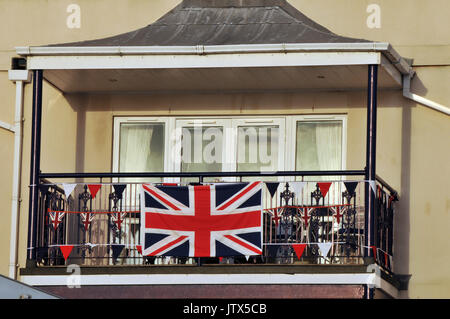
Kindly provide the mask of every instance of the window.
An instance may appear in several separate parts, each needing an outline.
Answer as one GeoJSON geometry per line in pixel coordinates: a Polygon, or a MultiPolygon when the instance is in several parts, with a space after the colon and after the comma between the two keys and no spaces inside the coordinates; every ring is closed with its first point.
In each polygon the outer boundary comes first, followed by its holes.
{"type": "MultiPolygon", "coordinates": [[[[263,116],[251,117],[227,117],[219,118],[205,117],[191,118],[186,117],[170,118],[166,117],[156,118],[137,117],[129,118],[115,117],[113,171],[118,172],[201,172],[224,171],[263,171],[300,170],[340,170],[345,168],[346,116],[316,116],[294,116],[272,117],[263,116]]],[[[289,180],[287,179],[267,176],[264,180],[289,180]]],[[[174,182],[179,179],[153,179],[157,181],[174,182]]],[[[220,180],[233,181],[237,178],[224,178],[220,180]]],[[[122,181],[139,181],[136,179],[128,179],[122,181]]],[[[218,179],[212,178],[204,181],[213,181],[218,179]]],[[[256,178],[243,178],[244,181],[256,178]]]]}

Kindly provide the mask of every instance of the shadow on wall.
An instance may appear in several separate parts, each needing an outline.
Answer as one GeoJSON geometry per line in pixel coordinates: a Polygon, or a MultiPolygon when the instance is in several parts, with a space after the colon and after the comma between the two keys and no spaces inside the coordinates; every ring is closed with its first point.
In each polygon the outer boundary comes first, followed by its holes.
{"type": "MultiPolygon", "coordinates": [[[[400,266],[394,271],[401,276],[405,281],[406,286],[410,277],[410,230],[410,195],[411,189],[410,185],[411,163],[411,135],[412,131],[411,124],[411,108],[414,107],[415,103],[405,98],[402,107],[402,139],[401,152],[402,156],[401,175],[401,183],[400,198],[397,211],[402,213],[396,215],[394,223],[395,227],[395,255],[397,260],[395,264],[400,266]]],[[[403,297],[409,298],[409,291],[406,290],[403,297]]],[[[426,92],[426,88],[422,84],[423,90],[422,92],[426,92]]]]}
{"type": "MultiPolygon", "coordinates": [[[[85,164],[85,148],[86,126],[86,104],[88,97],[82,94],[63,94],[69,104],[76,113],[77,114],[76,119],[77,122],[76,127],[76,140],[75,155],[76,159],[75,166],[75,172],[84,172],[85,164]]],[[[77,180],[74,182],[82,182],[77,180]]]]}

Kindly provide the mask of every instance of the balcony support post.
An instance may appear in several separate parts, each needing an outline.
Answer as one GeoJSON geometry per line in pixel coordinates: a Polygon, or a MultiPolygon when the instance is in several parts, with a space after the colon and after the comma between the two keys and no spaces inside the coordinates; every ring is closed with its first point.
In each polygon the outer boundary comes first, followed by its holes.
{"type": "MultiPolygon", "coordinates": [[[[373,182],[376,180],[376,137],[377,115],[378,68],[378,65],[368,65],[368,79],[367,102],[367,132],[366,155],[365,180],[373,182]]],[[[365,245],[364,256],[369,257],[373,250],[369,248],[375,244],[375,233],[374,229],[375,223],[375,194],[368,181],[365,184],[365,245]]]]}
{"type": "Polygon", "coordinates": [[[35,264],[36,257],[37,223],[39,186],[40,163],[41,141],[41,128],[42,106],[42,94],[43,72],[42,70],[35,70],[33,73],[33,90],[32,113],[31,149],[30,172],[29,210],[28,229],[28,241],[27,264],[35,264]]]}

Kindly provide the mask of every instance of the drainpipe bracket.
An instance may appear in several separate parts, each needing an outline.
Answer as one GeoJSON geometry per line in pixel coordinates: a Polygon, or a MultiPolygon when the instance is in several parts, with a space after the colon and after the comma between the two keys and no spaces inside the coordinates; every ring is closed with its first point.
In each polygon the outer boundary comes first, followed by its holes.
{"type": "Polygon", "coordinates": [[[8,76],[9,80],[16,82],[16,81],[20,81],[27,82],[25,83],[31,82],[31,72],[28,70],[8,70],[8,76]]]}

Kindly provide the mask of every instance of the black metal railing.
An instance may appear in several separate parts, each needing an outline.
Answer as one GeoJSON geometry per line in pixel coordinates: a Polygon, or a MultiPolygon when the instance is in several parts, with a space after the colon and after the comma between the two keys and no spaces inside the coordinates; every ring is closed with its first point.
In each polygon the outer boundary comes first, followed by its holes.
{"type": "Polygon", "coordinates": [[[238,263],[247,264],[257,263],[272,264],[361,264],[371,258],[388,271],[392,271],[394,202],[398,199],[396,192],[380,178],[377,182],[375,192],[375,246],[365,247],[365,192],[372,189],[367,186],[367,181],[352,177],[364,175],[365,171],[319,171],[315,172],[274,172],[269,174],[260,172],[180,173],[85,173],[69,174],[49,173],[40,175],[36,237],[32,249],[36,249],[36,265],[41,266],[53,266],[69,264],[96,266],[125,265],[185,264],[198,265],[211,263],[222,264],[238,263]],[[263,186],[263,255],[248,257],[238,256],[223,258],[151,257],[143,256],[140,238],[140,188],[142,183],[151,179],[153,183],[174,182],[178,178],[198,178],[198,183],[206,183],[204,179],[217,178],[214,182],[221,182],[220,177],[234,177],[238,181],[244,181],[248,178],[258,179],[265,183],[281,183],[273,193],[263,186]],[[66,182],[58,182],[62,179],[76,184],[70,194],[65,194],[66,182]],[[64,256],[63,247],[70,247],[70,254],[64,256]],[[301,190],[295,188],[295,182],[303,182],[301,190]],[[130,177],[142,180],[130,182],[130,177]],[[326,192],[321,188],[322,184],[327,186],[326,192]],[[368,256],[367,251],[373,252],[368,256]]]}

